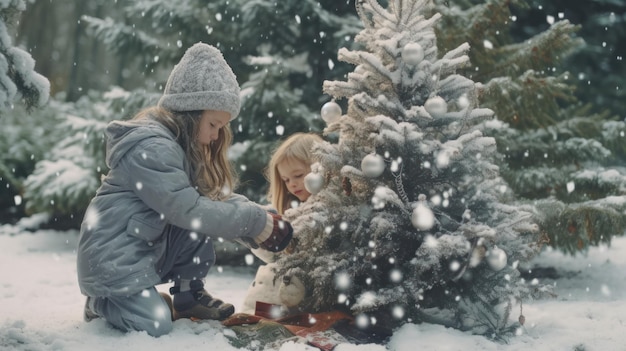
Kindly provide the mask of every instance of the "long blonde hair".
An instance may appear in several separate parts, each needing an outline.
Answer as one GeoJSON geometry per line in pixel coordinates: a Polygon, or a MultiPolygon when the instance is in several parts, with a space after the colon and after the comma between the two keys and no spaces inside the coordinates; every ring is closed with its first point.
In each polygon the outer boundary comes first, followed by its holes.
{"type": "Polygon", "coordinates": [[[323,140],[319,135],[311,133],[295,133],[288,138],[275,149],[269,162],[265,175],[269,183],[269,187],[267,196],[273,207],[277,210],[279,214],[284,214],[284,211],[290,208],[292,201],[298,201],[298,199],[288,191],[287,187],[282,179],[277,167],[282,161],[298,161],[310,166],[314,161],[313,155],[311,149],[316,142],[323,142],[323,140]]]}
{"type": "Polygon", "coordinates": [[[200,145],[197,141],[199,126],[203,111],[197,111],[177,112],[158,107],[154,107],[141,111],[133,119],[150,118],[162,124],[172,132],[183,149],[192,169],[190,180],[201,194],[215,200],[222,200],[228,197],[233,191],[237,183],[237,175],[232,165],[228,159],[228,151],[233,139],[233,133],[228,123],[219,130],[218,139],[207,146],[200,145]]]}

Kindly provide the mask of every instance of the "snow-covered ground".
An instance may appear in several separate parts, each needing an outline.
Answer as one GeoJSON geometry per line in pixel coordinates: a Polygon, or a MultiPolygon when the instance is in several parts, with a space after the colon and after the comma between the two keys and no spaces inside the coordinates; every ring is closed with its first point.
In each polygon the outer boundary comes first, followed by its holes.
{"type": "MultiPolygon", "coordinates": [[[[18,226],[0,226],[0,350],[203,350],[238,350],[229,344],[219,322],[197,323],[185,320],[176,321],[173,332],[159,338],[150,337],[144,332],[123,333],[111,328],[101,319],[86,324],[82,319],[84,299],[79,291],[76,280],[75,255],[77,232],[40,231],[33,233],[21,231],[18,226]]],[[[617,238],[610,247],[593,248],[588,254],[572,257],[553,251],[546,251],[533,262],[536,266],[556,268],[557,279],[542,282],[555,285],[556,298],[526,303],[523,312],[526,318],[525,328],[506,344],[492,342],[484,337],[469,334],[435,325],[406,325],[396,331],[387,347],[379,345],[339,345],[335,351],[432,350],[603,350],[626,350],[626,238],[617,238]]],[[[252,268],[216,267],[208,277],[207,286],[215,295],[240,306],[254,273],[252,268]]],[[[314,349],[303,344],[288,343],[281,346],[280,351],[310,351],[314,349]]]]}

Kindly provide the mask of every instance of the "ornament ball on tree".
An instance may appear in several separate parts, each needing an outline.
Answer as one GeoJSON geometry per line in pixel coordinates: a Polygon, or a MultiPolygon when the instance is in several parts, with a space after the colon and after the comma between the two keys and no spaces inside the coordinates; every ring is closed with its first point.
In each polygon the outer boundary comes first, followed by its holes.
{"type": "Polygon", "coordinates": [[[503,269],[507,264],[507,256],[505,252],[501,249],[495,246],[487,252],[486,257],[487,262],[491,268],[495,271],[499,271],[503,269]]]}
{"type": "Polygon", "coordinates": [[[442,117],[447,111],[447,103],[441,96],[435,96],[430,98],[425,102],[424,107],[427,112],[433,117],[442,117]]]}
{"type": "Polygon", "coordinates": [[[306,175],[304,179],[304,186],[307,191],[312,194],[316,194],[320,192],[323,187],[324,183],[324,177],[320,174],[316,172],[315,173],[311,172],[306,175]]]}
{"type": "Polygon", "coordinates": [[[362,160],[361,165],[361,169],[365,176],[372,178],[378,177],[384,172],[385,166],[383,157],[377,154],[372,153],[365,156],[362,160]]]}
{"type": "Polygon", "coordinates": [[[402,50],[401,56],[403,61],[407,64],[413,66],[415,66],[424,60],[424,51],[422,47],[419,43],[407,43],[402,50]]]}
{"type": "Polygon", "coordinates": [[[415,208],[412,213],[411,222],[415,228],[422,231],[429,230],[434,226],[435,222],[435,217],[431,209],[427,206],[421,203],[419,203],[415,208]]]}
{"type": "Polygon", "coordinates": [[[342,111],[340,106],[334,101],[331,101],[324,104],[321,109],[321,116],[328,126],[329,125],[338,121],[342,115],[342,111]]]}

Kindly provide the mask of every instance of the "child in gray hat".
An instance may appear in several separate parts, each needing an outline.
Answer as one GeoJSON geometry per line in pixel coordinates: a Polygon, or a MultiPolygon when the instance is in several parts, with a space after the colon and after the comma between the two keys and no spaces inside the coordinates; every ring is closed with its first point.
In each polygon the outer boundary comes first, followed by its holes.
{"type": "Polygon", "coordinates": [[[239,87],[234,74],[217,48],[198,42],[189,48],[169,76],[163,95],[156,106],[143,110],[130,121],[112,121],[107,128],[106,163],[110,169],[86,211],[81,227],[77,255],[77,270],[80,289],[87,298],[84,314],[85,321],[100,317],[123,331],[140,330],[156,337],[170,332],[175,319],[182,318],[222,320],[234,313],[234,306],[211,296],[204,288],[203,279],[216,260],[212,239],[240,240],[252,248],[261,248],[275,252],[282,251],[292,238],[293,231],[289,222],[232,191],[236,184],[236,176],[226,156],[233,137],[229,122],[237,117],[240,108],[239,87]],[[174,282],[170,292],[173,298],[156,290],[156,284],[174,282]]]}

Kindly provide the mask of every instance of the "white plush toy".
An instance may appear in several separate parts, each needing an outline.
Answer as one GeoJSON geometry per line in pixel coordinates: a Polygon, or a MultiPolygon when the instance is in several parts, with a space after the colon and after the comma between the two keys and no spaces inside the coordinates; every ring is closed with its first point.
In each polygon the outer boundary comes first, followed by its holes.
{"type": "Polygon", "coordinates": [[[274,282],[276,272],[274,267],[275,263],[267,263],[269,264],[259,266],[254,280],[249,287],[247,295],[243,303],[242,313],[255,314],[256,302],[258,301],[276,305],[280,305],[281,301],[279,298],[279,289],[280,281],[274,282]]]}
{"type": "Polygon", "coordinates": [[[278,290],[278,295],[280,300],[283,305],[289,308],[297,306],[300,302],[304,299],[306,290],[304,285],[301,279],[294,275],[286,274],[280,283],[278,290]]]}

